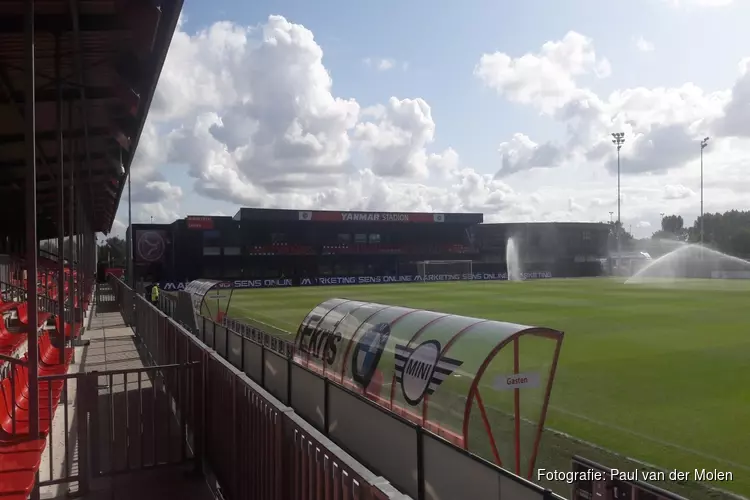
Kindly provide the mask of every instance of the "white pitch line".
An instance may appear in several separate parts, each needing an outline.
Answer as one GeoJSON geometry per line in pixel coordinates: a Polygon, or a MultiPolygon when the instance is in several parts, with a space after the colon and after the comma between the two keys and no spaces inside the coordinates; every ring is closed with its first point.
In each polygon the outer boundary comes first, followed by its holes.
{"type": "MultiPolygon", "coordinates": [[[[620,431],[667,446],[686,451],[702,457],[711,459],[737,467],[741,469],[750,470],[749,467],[689,449],[681,447],[672,443],[664,442],[648,436],[623,428],[591,419],[575,413],[549,405],[548,409],[560,412],[606,428],[620,431]]],[[[545,426],[544,431],[558,436],[568,440],[611,455],[618,457],[639,465],[660,471],[669,472],[667,468],[649,463],[642,460],[631,457],[564,432],[545,426]]],[[[748,498],[738,494],[706,483],[700,483],[692,482],[709,491],[714,491],[733,498],[737,500],[750,500],[748,498]]],[[[494,410],[507,416],[512,419],[513,416],[498,409],[490,406],[494,410]]],[[[527,423],[535,426],[536,423],[522,416],[521,420],[527,423]]]]}
{"type": "MultiPolygon", "coordinates": [[[[750,466],[741,464],[673,443],[666,441],[629,429],[617,425],[605,423],[558,407],[550,405],[549,408],[553,410],[598,426],[624,433],[664,446],[668,447],[703,458],[726,464],[743,470],[750,471],[750,466]]],[[[590,445],[591,443],[586,442],[578,438],[573,437],[566,433],[549,428],[544,428],[553,432],[585,443],[590,445]]],[[[609,452],[613,451],[594,445],[596,447],[609,452]]],[[[629,457],[625,457],[630,460],[639,461],[629,457]]]]}
{"type": "MultiPolygon", "coordinates": [[[[255,317],[259,317],[264,318],[270,321],[271,319],[270,315],[259,313],[255,311],[248,307],[240,306],[234,306],[245,312],[249,313],[248,318],[253,319],[258,322],[266,325],[276,330],[284,332],[293,335],[292,331],[287,331],[281,328],[270,323],[267,323],[259,319],[255,319],[255,317]]],[[[279,321],[286,326],[293,326],[291,322],[283,320],[279,321]]],[[[233,319],[242,320],[242,318],[232,318],[231,316],[229,317],[233,319]]],[[[293,328],[296,332],[297,327],[293,328]]],[[[278,319],[274,321],[279,322],[278,319]]]]}

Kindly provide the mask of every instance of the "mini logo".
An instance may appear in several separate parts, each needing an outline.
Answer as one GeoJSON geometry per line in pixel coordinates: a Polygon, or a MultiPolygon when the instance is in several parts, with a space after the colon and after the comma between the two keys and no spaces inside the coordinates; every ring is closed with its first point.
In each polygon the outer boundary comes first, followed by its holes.
{"type": "Polygon", "coordinates": [[[379,323],[371,328],[362,335],[355,348],[352,357],[352,376],[354,380],[364,388],[368,387],[375,372],[390,335],[390,325],[387,323],[379,323]]]}
{"type": "Polygon", "coordinates": [[[457,369],[463,362],[458,360],[441,357],[441,344],[435,340],[429,340],[412,349],[403,345],[397,345],[395,356],[396,381],[401,384],[403,394],[406,401],[414,406],[420,403],[426,394],[431,395],[447,377],[457,369]]]}

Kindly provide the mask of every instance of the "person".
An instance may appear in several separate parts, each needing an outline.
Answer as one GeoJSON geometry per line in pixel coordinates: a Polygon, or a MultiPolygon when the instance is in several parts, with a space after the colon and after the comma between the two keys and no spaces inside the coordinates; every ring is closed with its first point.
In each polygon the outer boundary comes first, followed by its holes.
{"type": "Polygon", "coordinates": [[[154,284],[151,290],[151,301],[153,305],[158,307],[159,291],[159,287],[157,282],[156,284],[154,284]]]}

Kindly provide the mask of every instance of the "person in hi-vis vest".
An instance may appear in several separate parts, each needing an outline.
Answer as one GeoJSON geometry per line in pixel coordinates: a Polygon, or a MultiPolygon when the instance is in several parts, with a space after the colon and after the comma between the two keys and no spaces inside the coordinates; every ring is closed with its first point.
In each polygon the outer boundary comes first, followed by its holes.
{"type": "Polygon", "coordinates": [[[152,286],[151,293],[151,301],[153,305],[158,306],[159,292],[159,288],[158,283],[152,286]]]}

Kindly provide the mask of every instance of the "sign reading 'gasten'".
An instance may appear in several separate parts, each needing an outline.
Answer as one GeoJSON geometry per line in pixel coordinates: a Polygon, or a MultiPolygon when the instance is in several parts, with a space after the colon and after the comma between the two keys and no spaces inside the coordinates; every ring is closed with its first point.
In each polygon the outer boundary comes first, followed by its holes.
{"type": "Polygon", "coordinates": [[[505,390],[525,388],[532,388],[540,386],[540,377],[538,373],[531,373],[524,373],[504,375],[499,375],[494,379],[493,388],[496,390],[505,390]]]}

